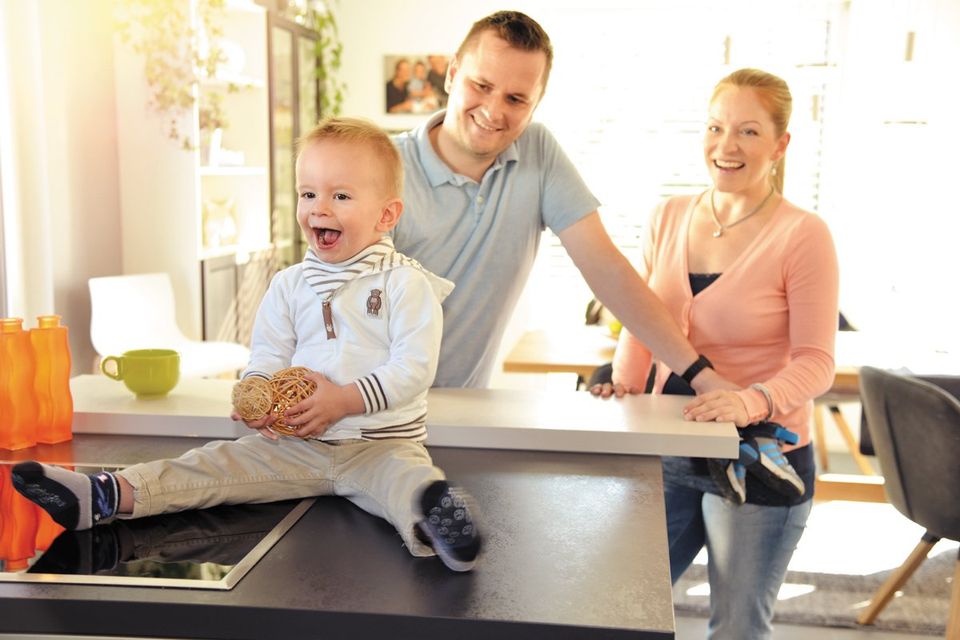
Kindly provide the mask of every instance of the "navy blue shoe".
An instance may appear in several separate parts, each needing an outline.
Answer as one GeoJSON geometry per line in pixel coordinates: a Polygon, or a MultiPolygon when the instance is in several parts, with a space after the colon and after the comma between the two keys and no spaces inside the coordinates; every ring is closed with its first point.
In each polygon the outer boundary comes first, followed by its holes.
{"type": "Polygon", "coordinates": [[[445,481],[435,481],[425,489],[421,497],[421,508],[424,518],[417,525],[420,532],[425,536],[440,559],[449,569],[459,572],[470,571],[476,563],[481,547],[481,538],[473,520],[476,510],[471,497],[460,488],[451,486],[445,481]]]}

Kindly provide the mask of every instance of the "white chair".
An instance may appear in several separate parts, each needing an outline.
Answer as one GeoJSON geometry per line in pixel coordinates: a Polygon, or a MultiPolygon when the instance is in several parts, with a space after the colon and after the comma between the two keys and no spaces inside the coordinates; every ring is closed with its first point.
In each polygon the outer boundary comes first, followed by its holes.
{"type": "Polygon", "coordinates": [[[182,333],[176,322],[174,294],[169,275],[165,273],[153,273],[90,278],[89,287],[91,298],[91,339],[93,346],[101,358],[110,355],[119,355],[128,350],[146,348],[172,348],[181,354],[181,378],[194,378],[216,376],[227,373],[234,373],[248,365],[250,350],[241,344],[229,342],[191,340],[182,333]]]}

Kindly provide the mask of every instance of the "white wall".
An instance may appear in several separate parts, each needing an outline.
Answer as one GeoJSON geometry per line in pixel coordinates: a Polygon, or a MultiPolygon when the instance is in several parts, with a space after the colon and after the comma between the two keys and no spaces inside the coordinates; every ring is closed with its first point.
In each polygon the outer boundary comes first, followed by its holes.
{"type": "Polygon", "coordinates": [[[27,327],[35,326],[35,315],[59,313],[70,330],[74,374],[89,371],[95,353],[89,343],[89,277],[120,271],[120,237],[112,49],[112,2],[108,0],[29,0],[0,0],[0,32],[4,54],[0,59],[0,102],[7,106],[0,122],[3,153],[3,207],[5,240],[4,261],[8,286],[6,306],[9,315],[25,318],[27,327]]]}

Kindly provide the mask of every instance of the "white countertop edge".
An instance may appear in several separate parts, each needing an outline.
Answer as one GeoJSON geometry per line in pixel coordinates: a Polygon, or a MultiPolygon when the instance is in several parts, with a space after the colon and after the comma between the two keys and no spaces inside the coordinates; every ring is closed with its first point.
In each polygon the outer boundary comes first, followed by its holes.
{"type": "MultiPolygon", "coordinates": [[[[584,430],[554,429],[539,427],[464,426],[438,424],[428,426],[428,445],[432,447],[450,447],[620,454],[629,455],[676,455],[717,458],[731,458],[737,455],[737,442],[719,429],[716,436],[667,435],[630,432],[610,432],[600,433],[584,430]]],[[[75,415],[73,432],[79,434],[93,434],[230,439],[252,434],[251,430],[226,418],[180,418],[165,416],[136,416],[135,421],[126,416],[108,413],[87,413],[75,415]]]]}
{"type": "MultiPolygon", "coordinates": [[[[532,391],[505,389],[433,389],[429,390],[428,446],[643,455],[680,455],[729,459],[737,456],[738,436],[733,424],[685,422],[680,416],[680,408],[688,399],[670,396],[634,396],[626,398],[601,400],[583,392],[532,391]]],[[[253,433],[250,429],[229,419],[229,394],[233,382],[225,380],[183,380],[167,399],[136,401],[123,385],[101,376],[85,375],[72,380],[75,406],[74,433],[217,438],[236,438],[253,433]]]]}

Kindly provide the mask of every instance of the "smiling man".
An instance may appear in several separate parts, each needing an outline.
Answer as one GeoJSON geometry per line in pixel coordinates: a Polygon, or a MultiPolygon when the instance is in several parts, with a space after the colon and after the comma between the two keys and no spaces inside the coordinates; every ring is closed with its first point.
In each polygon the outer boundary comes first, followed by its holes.
{"type": "Polygon", "coordinates": [[[531,270],[544,227],[554,231],[599,300],[673,370],[691,379],[698,392],[728,385],[696,353],[661,304],[609,238],[596,210],[599,204],[551,133],[543,126],[530,120],[545,91],[553,59],[551,40],[538,23],[518,11],[500,11],[475,22],[448,67],[446,89],[449,94],[447,107],[418,128],[394,137],[405,165],[405,214],[393,233],[396,248],[419,261],[429,270],[455,282],[457,287],[444,303],[444,334],[435,387],[484,387],[488,383],[504,331],[531,270]]]}

